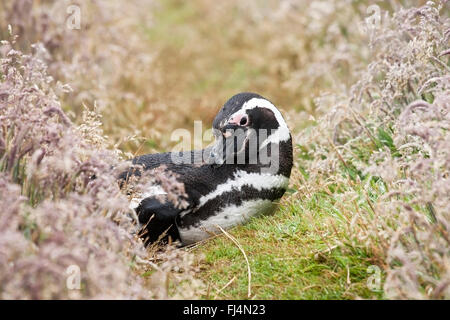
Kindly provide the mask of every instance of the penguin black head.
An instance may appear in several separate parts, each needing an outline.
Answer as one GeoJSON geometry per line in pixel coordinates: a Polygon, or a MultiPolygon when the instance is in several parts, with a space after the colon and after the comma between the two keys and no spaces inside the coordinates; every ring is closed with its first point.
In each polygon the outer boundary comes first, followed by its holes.
{"type": "Polygon", "coordinates": [[[244,92],[235,95],[228,100],[221,109],[214,120],[213,125],[213,133],[215,138],[215,142],[210,154],[210,162],[221,165],[224,163],[236,163],[236,156],[244,155],[243,159],[250,162],[252,155],[256,156],[261,148],[273,143],[278,143],[290,140],[290,133],[285,121],[280,112],[270,101],[255,93],[244,92]]]}

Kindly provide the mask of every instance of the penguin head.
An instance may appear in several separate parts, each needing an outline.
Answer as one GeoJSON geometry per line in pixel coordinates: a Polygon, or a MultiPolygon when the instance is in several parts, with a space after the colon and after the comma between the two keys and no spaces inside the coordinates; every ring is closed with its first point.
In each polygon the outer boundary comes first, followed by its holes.
{"type": "Polygon", "coordinates": [[[234,95],[227,101],[218,113],[213,122],[213,132],[215,139],[210,155],[210,162],[220,165],[224,163],[236,163],[236,157],[240,155],[247,161],[253,156],[257,156],[260,149],[272,143],[278,143],[289,140],[291,136],[285,121],[280,112],[270,101],[255,93],[249,93],[245,92],[234,95]]]}

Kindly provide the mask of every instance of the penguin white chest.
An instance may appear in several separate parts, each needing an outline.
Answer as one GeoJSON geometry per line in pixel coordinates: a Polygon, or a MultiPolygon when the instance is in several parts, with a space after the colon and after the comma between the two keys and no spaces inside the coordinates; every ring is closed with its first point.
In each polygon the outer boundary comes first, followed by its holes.
{"type": "Polygon", "coordinates": [[[243,201],[240,205],[229,205],[207,219],[200,222],[200,224],[186,228],[179,228],[179,233],[182,241],[185,245],[194,243],[203,240],[212,236],[212,235],[220,233],[220,229],[216,226],[222,227],[224,229],[228,229],[234,226],[245,223],[247,221],[252,217],[259,215],[264,215],[269,214],[275,211],[277,205],[270,200],[259,199],[243,201]]]}

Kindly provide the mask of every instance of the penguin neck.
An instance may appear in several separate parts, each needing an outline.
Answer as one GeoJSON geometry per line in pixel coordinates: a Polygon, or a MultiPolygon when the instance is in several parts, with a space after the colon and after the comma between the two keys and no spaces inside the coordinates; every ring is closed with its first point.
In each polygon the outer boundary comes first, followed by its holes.
{"type": "Polygon", "coordinates": [[[235,156],[234,161],[235,161],[233,166],[240,170],[251,172],[257,172],[275,175],[282,175],[286,177],[290,176],[291,171],[293,164],[293,155],[292,140],[290,136],[289,140],[278,142],[272,142],[263,146],[261,149],[257,149],[256,155],[252,154],[247,150],[245,156],[245,161],[240,160],[238,156],[235,156]]]}

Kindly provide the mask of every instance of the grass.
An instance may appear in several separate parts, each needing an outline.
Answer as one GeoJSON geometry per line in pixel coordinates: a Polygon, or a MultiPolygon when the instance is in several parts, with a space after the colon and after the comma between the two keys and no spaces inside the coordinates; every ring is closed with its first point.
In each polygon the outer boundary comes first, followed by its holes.
{"type": "MultiPolygon", "coordinates": [[[[367,272],[367,268],[375,263],[372,258],[365,250],[356,250],[352,248],[339,248],[329,245],[337,236],[328,232],[326,227],[330,216],[340,214],[330,202],[330,197],[318,195],[303,203],[288,205],[282,203],[278,211],[272,216],[256,218],[246,225],[235,228],[230,232],[239,242],[248,256],[252,273],[252,299],[353,299],[357,297],[370,298],[381,298],[383,294],[370,291],[366,284],[370,276],[367,272]]],[[[215,298],[216,292],[223,287],[236,275],[235,280],[219,294],[217,298],[234,299],[246,299],[248,282],[246,264],[241,252],[228,238],[221,236],[197,247],[194,251],[203,253],[205,257],[200,275],[210,288],[204,298],[208,299],[215,298]]]]}
{"type": "MultiPolygon", "coordinates": [[[[252,275],[252,299],[328,299],[383,298],[383,292],[371,291],[366,284],[372,274],[367,271],[370,266],[375,266],[381,263],[373,254],[373,250],[352,244],[349,236],[348,221],[352,214],[352,208],[338,200],[344,189],[332,187],[299,197],[291,192],[287,193],[278,210],[274,215],[252,219],[248,224],[234,228],[230,232],[241,244],[249,258],[252,275]]],[[[201,265],[202,270],[200,276],[209,287],[205,299],[216,298],[215,294],[235,276],[235,280],[220,293],[217,298],[234,299],[247,299],[247,272],[244,258],[236,246],[223,235],[194,248],[194,252],[202,253],[206,257],[201,265]]],[[[370,209],[361,186],[356,184],[354,189],[359,191],[358,210],[370,209]]],[[[371,181],[373,193],[368,197],[376,197],[384,191],[376,183],[371,181]]]]}
{"type": "MultiPolygon", "coordinates": [[[[49,70],[56,80],[74,85],[74,92],[57,98],[76,123],[86,125],[80,110],[98,104],[98,112],[103,115],[100,133],[94,118],[88,122],[86,137],[90,147],[80,153],[92,154],[84,167],[90,168],[91,159],[101,172],[112,165],[95,152],[99,140],[119,154],[131,155],[170,150],[176,142],[169,141],[170,133],[177,128],[193,129],[193,120],[203,120],[203,130],[209,126],[222,103],[237,92],[255,91],[271,99],[285,115],[296,145],[291,185],[274,216],[254,218],[247,224],[228,231],[239,243],[243,250],[230,237],[222,235],[187,249],[203,260],[193,262],[185,251],[167,247],[167,252],[147,252],[152,262],[142,268],[134,257],[130,263],[105,260],[108,241],[98,242],[99,251],[83,262],[85,266],[95,262],[101,272],[90,278],[83,297],[126,297],[133,292],[140,292],[136,297],[149,298],[148,284],[154,298],[253,299],[413,299],[449,297],[448,274],[448,189],[444,188],[448,179],[448,119],[446,109],[449,64],[445,42],[448,26],[434,13],[438,4],[402,12],[396,5],[425,1],[390,1],[381,6],[386,13],[373,41],[357,27],[367,16],[368,0],[355,1],[352,6],[337,1],[311,2],[299,1],[285,11],[275,2],[230,1],[219,3],[168,0],[145,5],[130,0],[126,9],[102,2],[81,20],[88,28],[81,32],[66,31],[44,9],[33,12],[1,10],[0,37],[9,38],[5,30],[11,16],[25,24],[17,46],[29,53],[31,39],[44,41],[50,47],[51,59],[45,58],[49,70]],[[373,278],[373,267],[383,270],[379,291],[370,290],[368,282],[373,278]],[[247,266],[251,271],[251,294],[249,298],[247,266]],[[426,100],[420,108],[411,109],[416,100],[426,100]],[[122,286],[125,277],[134,288],[122,286]],[[200,278],[206,285],[205,290],[194,278],[200,278]],[[104,283],[117,286],[111,291],[104,283]],[[97,12],[111,13],[103,18],[97,12]],[[431,117],[425,110],[436,110],[431,117]],[[415,182],[412,190],[407,181],[415,182]]],[[[53,145],[56,155],[49,151],[42,163],[52,170],[39,169],[35,152],[15,152],[30,146],[42,146],[39,135],[52,132],[54,123],[43,116],[32,121],[23,120],[32,130],[42,124],[42,130],[27,138],[34,143],[19,140],[20,129],[0,135],[0,153],[6,151],[5,160],[18,158],[11,168],[0,158],[0,171],[10,171],[13,181],[0,173],[0,194],[3,216],[15,236],[39,245],[43,254],[50,245],[64,246],[78,262],[76,247],[87,248],[86,239],[111,227],[104,218],[103,203],[110,203],[110,187],[116,183],[116,175],[108,176],[100,190],[78,187],[88,183],[92,173],[66,172],[66,165],[54,166],[81,147],[72,144],[80,133],[74,130],[72,138],[53,145]],[[18,228],[6,213],[16,210],[9,198],[27,195],[30,206],[18,228]],[[67,219],[94,207],[101,227],[67,219]],[[56,237],[47,237],[49,227],[59,231],[60,224],[81,232],[66,231],[63,243],[56,237]],[[74,196],[87,192],[89,201],[80,205],[74,196]],[[39,172],[58,172],[51,181],[39,172]]],[[[0,280],[22,283],[23,290],[11,297],[28,297],[27,275],[34,273],[33,269],[13,270],[14,264],[0,264],[0,280]],[[1,278],[1,274],[13,274],[17,279],[1,278]]],[[[52,283],[39,276],[37,283],[42,290],[31,297],[67,297],[64,288],[47,292],[52,283]]],[[[35,95],[36,79],[26,91],[20,87],[22,75],[9,84],[26,97],[35,95]]],[[[27,260],[27,252],[11,237],[10,258],[18,255],[27,260]]],[[[54,256],[35,256],[31,265],[46,265],[54,256]]],[[[113,207],[123,213],[128,202],[125,198],[113,207]]],[[[15,102],[29,112],[28,106],[22,104],[32,98],[21,99],[15,102]]],[[[116,255],[128,257],[128,251],[118,250],[116,255]]],[[[56,283],[60,283],[61,272],[53,275],[56,283]]],[[[35,101],[45,101],[51,93],[47,93],[35,101]]],[[[15,121],[15,111],[7,114],[15,121]]]]}
{"type": "MultiPolygon", "coordinates": [[[[291,178],[292,187],[286,193],[274,215],[252,219],[247,225],[237,227],[229,231],[241,244],[249,258],[252,275],[252,299],[384,299],[382,288],[384,276],[382,272],[380,290],[371,290],[368,285],[373,274],[372,267],[383,271],[382,248],[378,240],[379,248],[354,241],[355,237],[351,220],[360,215],[376,216],[373,205],[387,190],[385,183],[381,179],[361,173],[349,160],[342,163],[333,174],[333,183],[312,184],[308,172],[302,169],[291,178]],[[347,191],[357,195],[351,199],[346,198],[347,191]]],[[[247,299],[247,272],[244,258],[236,246],[223,235],[193,249],[205,256],[200,276],[210,288],[204,298],[247,299]],[[230,285],[225,286],[233,277],[237,277],[230,285]]],[[[381,128],[373,136],[373,143],[358,142],[353,145],[356,158],[367,164],[371,155],[385,145],[394,149],[391,135],[381,128]]],[[[298,152],[297,166],[300,170],[303,162],[312,160],[308,155],[308,148],[297,145],[298,152]]]]}

